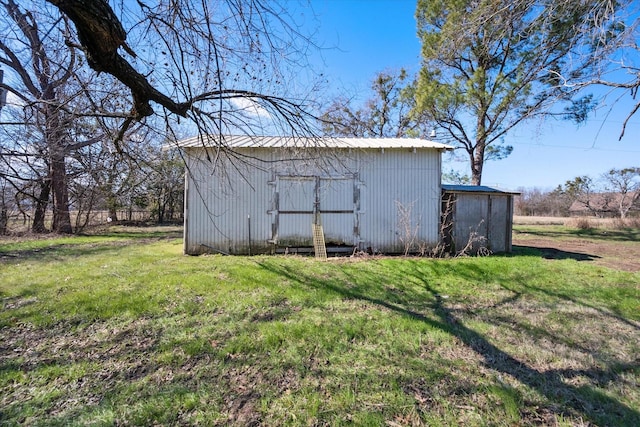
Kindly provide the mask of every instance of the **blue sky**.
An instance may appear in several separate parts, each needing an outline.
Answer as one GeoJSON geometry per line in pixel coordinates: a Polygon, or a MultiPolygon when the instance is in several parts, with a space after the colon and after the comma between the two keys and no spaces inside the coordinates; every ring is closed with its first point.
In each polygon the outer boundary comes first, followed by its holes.
{"type": "MultiPolygon", "coordinates": [[[[506,160],[486,162],[483,177],[483,184],[509,189],[530,188],[552,189],[568,180],[581,175],[589,175],[595,178],[609,169],[640,165],[640,113],[630,121],[622,141],[618,141],[622,123],[631,109],[633,100],[627,93],[612,93],[607,98],[608,104],[601,106],[585,125],[578,127],[572,123],[553,120],[532,122],[517,129],[505,138],[505,143],[513,145],[514,151],[506,160]]],[[[404,68],[411,72],[418,72],[420,65],[420,43],[417,37],[414,15],[416,0],[311,0],[318,32],[313,38],[324,47],[321,58],[314,58],[315,66],[329,77],[331,94],[345,93],[351,95],[366,92],[375,74],[380,71],[404,68]]],[[[444,170],[452,168],[467,173],[468,165],[445,159],[444,170]]]]}

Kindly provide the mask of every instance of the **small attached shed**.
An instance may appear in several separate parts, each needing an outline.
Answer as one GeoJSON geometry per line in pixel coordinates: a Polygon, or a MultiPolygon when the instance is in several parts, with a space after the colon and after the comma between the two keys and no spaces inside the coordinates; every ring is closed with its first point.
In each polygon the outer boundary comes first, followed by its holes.
{"type": "Polygon", "coordinates": [[[441,153],[451,147],[440,143],[419,139],[314,138],[227,136],[220,140],[212,136],[207,140],[192,138],[178,142],[186,159],[184,251],[188,255],[215,252],[233,254],[246,254],[311,251],[313,247],[312,224],[322,224],[327,250],[350,252],[358,250],[380,253],[403,253],[407,243],[435,246],[439,241],[441,194],[441,153]]]}
{"type": "Polygon", "coordinates": [[[483,247],[495,253],[500,252],[512,252],[512,233],[514,196],[520,193],[504,191],[485,186],[457,185],[442,185],[442,219],[443,241],[447,249],[453,253],[458,252],[469,245],[468,251],[475,254],[483,247]]]}

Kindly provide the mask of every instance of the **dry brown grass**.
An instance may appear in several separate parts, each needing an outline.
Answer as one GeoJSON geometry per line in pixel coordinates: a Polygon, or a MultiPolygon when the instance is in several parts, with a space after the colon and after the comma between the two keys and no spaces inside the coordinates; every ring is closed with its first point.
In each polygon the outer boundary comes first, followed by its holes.
{"type": "Polygon", "coordinates": [[[640,218],[628,218],[624,219],[616,218],[577,217],[554,217],[532,216],[514,216],[514,225],[559,225],[574,228],[584,229],[593,228],[613,229],[636,228],[640,228],[640,218]]]}
{"type": "Polygon", "coordinates": [[[602,224],[594,222],[591,218],[585,217],[577,217],[575,218],[571,218],[567,221],[565,225],[571,228],[576,228],[582,230],[587,230],[591,229],[596,228],[602,224]]]}
{"type": "Polygon", "coordinates": [[[513,222],[517,225],[564,225],[568,218],[560,217],[531,216],[522,216],[514,215],[513,222]]]}

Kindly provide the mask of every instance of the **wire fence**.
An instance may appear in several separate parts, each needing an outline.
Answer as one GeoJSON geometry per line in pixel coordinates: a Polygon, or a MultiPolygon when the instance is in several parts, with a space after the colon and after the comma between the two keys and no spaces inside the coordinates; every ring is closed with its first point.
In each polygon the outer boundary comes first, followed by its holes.
{"type": "MultiPolygon", "coordinates": [[[[70,214],[72,226],[76,232],[81,231],[85,228],[119,223],[122,224],[133,223],[137,224],[148,223],[157,223],[157,214],[149,210],[117,210],[114,218],[113,214],[106,210],[96,210],[88,212],[71,211],[70,214]]],[[[7,234],[24,233],[28,232],[32,229],[34,214],[33,212],[10,211],[0,217],[0,234],[7,234]]],[[[182,212],[170,216],[164,215],[164,222],[173,222],[182,221],[183,217],[182,212]]],[[[45,218],[45,228],[51,229],[53,218],[52,214],[48,213],[45,218]]]]}

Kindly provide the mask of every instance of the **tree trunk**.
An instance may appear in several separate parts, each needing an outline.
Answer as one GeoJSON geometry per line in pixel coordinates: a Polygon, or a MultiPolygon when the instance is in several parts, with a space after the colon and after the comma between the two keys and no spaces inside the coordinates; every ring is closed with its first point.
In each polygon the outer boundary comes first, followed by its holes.
{"type": "Polygon", "coordinates": [[[482,164],[477,162],[474,158],[472,161],[471,170],[472,170],[471,183],[472,185],[479,186],[481,185],[482,171],[482,164]]]}
{"type": "Polygon", "coordinates": [[[167,201],[168,208],[167,217],[170,222],[174,219],[175,209],[175,203],[171,193],[169,193],[168,203],[167,201]]]}
{"type": "Polygon", "coordinates": [[[69,199],[67,183],[66,166],[64,156],[61,150],[53,150],[61,152],[52,152],[51,165],[51,180],[54,200],[53,219],[53,231],[57,233],[66,234],[71,234],[73,230],[71,224],[69,208],[69,199]]]}
{"type": "Polygon", "coordinates": [[[471,184],[476,186],[480,186],[482,178],[484,157],[485,151],[485,147],[484,142],[479,141],[476,145],[475,153],[470,153],[471,170],[472,174],[471,179],[471,184]]]}
{"type": "Polygon", "coordinates": [[[71,224],[69,208],[69,199],[66,166],[65,155],[65,132],[60,110],[55,104],[56,94],[53,86],[49,84],[43,94],[43,98],[52,102],[46,108],[45,138],[48,150],[51,187],[53,195],[53,221],[52,230],[57,233],[66,234],[71,234],[73,230],[71,224]]]}
{"type": "Polygon", "coordinates": [[[8,217],[8,213],[7,209],[4,204],[3,204],[0,210],[0,235],[6,235],[7,233],[8,217]]]}
{"type": "Polygon", "coordinates": [[[112,219],[110,220],[114,222],[118,221],[117,212],[117,205],[118,207],[117,196],[113,193],[112,188],[113,188],[111,184],[109,184],[109,188],[107,191],[106,200],[108,211],[108,216],[112,219]]]}
{"type": "Polygon", "coordinates": [[[163,198],[161,194],[157,199],[158,207],[158,223],[163,224],[164,222],[165,208],[166,206],[164,202],[164,196],[163,198]]]}
{"type": "MultiPolygon", "coordinates": [[[[7,193],[5,185],[2,185],[2,189],[0,205],[0,235],[4,235],[7,234],[8,216],[8,211],[6,199],[5,197],[7,193]]],[[[0,81],[2,76],[2,71],[0,71],[0,81]]],[[[4,181],[3,184],[6,184],[4,181]]]]}
{"type": "Polygon", "coordinates": [[[45,224],[45,219],[47,207],[49,200],[50,193],[51,187],[51,181],[48,179],[44,179],[41,183],[40,189],[40,193],[35,201],[36,205],[35,209],[33,222],[32,227],[32,232],[37,233],[43,233],[47,231],[45,224]]]}
{"type": "Polygon", "coordinates": [[[488,108],[487,99],[487,75],[486,71],[489,67],[490,60],[487,54],[483,52],[478,52],[478,87],[477,89],[479,94],[477,101],[479,109],[477,113],[475,154],[473,154],[471,159],[472,181],[472,185],[480,186],[481,184],[487,139],[487,125],[486,116],[488,108]]]}
{"type": "Polygon", "coordinates": [[[50,174],[51,188],[53,195],[53,218],[52,231],[63,234],[72,234],[72,228],[69,207],[69,200],[65,160],[63,155],[58,156],[54,155],[51,159],[50,174]]]}
{"type": "Polygon", "coordinates": [[[619,208],[620,218],[624,220],[630,207],[628,208],[627,209],[625,205],[624,207],[624,198],[623,198],[620,203],[619,208]]]}

